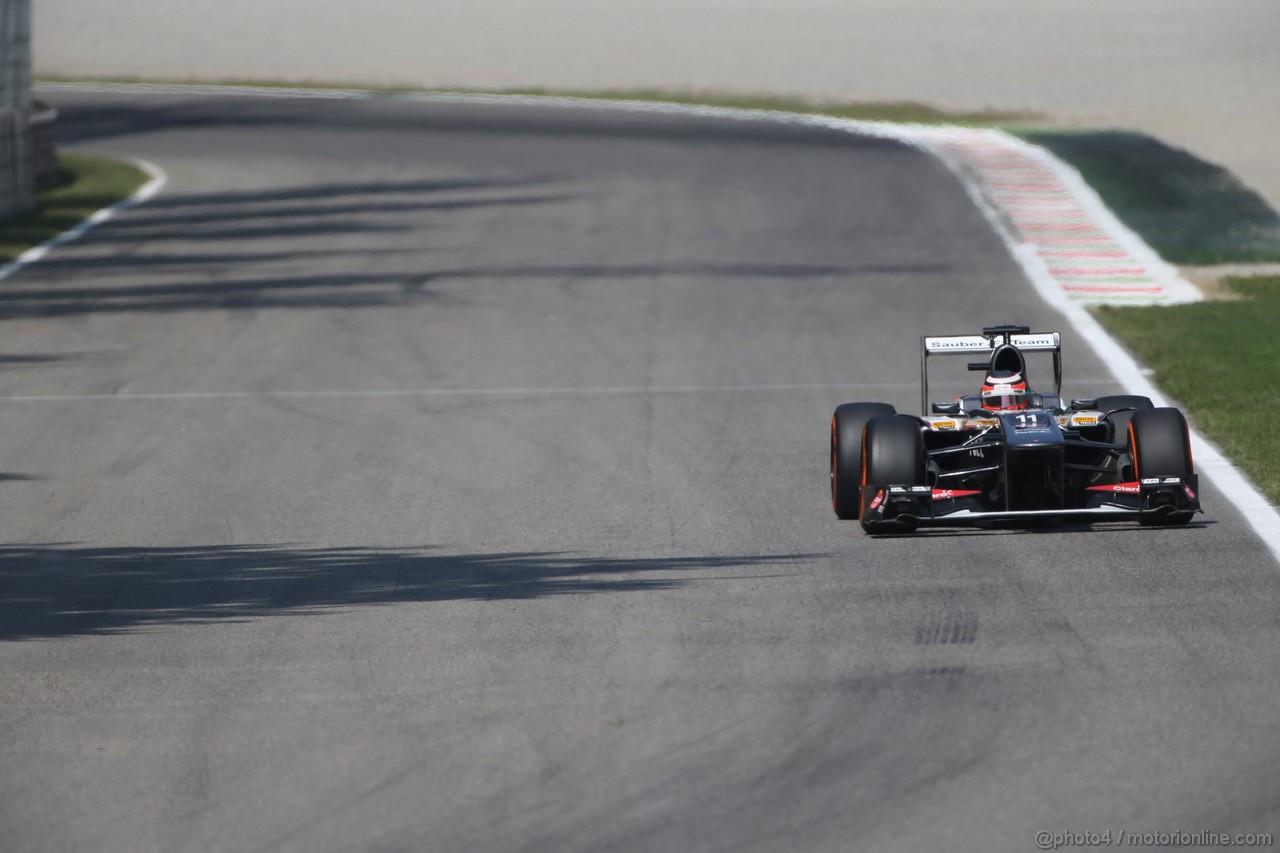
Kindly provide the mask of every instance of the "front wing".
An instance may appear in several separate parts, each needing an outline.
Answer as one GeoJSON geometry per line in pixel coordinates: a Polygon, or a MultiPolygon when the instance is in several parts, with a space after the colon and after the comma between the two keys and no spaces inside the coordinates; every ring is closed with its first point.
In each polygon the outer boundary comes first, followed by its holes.
{"type": "Polygon", "coordinates": [[[977,522],[1033,522],[1042,521],[1084,522],[1127,519],[1154,523],[1200,511],[1198,476],[1193,474],[1186,477],[1149,478],[1139,482],[1113,484],[1091,488],[1086,506],[1027,510],[990,508],[979,491],[942,489],[932,487],[888,484],[868,484],[863,486],[861,516],[864,525],[870,532],[890,532],[911,530],[919,526],[960,526],[977,522]]]}

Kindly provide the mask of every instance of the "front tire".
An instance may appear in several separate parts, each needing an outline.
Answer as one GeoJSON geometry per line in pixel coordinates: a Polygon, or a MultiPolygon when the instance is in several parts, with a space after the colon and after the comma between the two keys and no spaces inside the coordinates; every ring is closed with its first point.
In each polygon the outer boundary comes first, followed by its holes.
{"type": "Polygon", "coordinates": [[[833,508],[837,517],[842,520],[856,520],[860,517],[863,430],[872,418],[885,415],[893,415],[897,412],[892,405],[875,402],[859,402],[840,405],[833,414],[831,429],[830,477],[833,508]]]}
{"type": "MultiPolygon", "coordinates": [[[[1136,480],[1170,477],[1186,478],[1194,473],[1187,421],[1177,408],[1153,408],[1134,412],[1128,427],[1129,451],[1136,480]]],[[[1195,512],[1185,511],[1156,517],[1140,518],[1140,523],[1147,524],[1180,525],[1188,523],[1195,512]]]]}
{"type": "MultiPolygon", "coordinates": [[[[869,421],[864,431],[861,484],[918,486],[926,484],[925,449],[920,423],[910,415],[877,416],[869,421]]],[[[914,522],[880,522],[871,524],[864,518],[861,524],[867,533],[914,530],[914,522]],[[879,529],[887,524],[885,530],[879,529]]]]}

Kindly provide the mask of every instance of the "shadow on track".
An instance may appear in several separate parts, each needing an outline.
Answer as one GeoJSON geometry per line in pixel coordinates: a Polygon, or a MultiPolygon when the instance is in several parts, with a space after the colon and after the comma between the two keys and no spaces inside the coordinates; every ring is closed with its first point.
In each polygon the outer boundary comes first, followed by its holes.
{"type": "Polygon", "coordinates": [[[937,264],[871,264],[743,263],[709,258],[634,264],[576,263],[423,267],[416,261],[436,227],[465,210],[504,207],[518,210],[575,201],[581,194],[545,175],[520,179],[474,178],[400,182],[339,182],[310,186],[161,197],[110,221],[67,249],[30,268],[0,292],[0,319],[61,318],[113,313],[292,309],[371,308],[419,304],[440,298],[433,284],[453,281],[571,280],[691,277],[702,279],[775,279],[781,282],[865,275],[946,275],[952,270],[937,264]],[[355,253],[345,246],[354,235],[369,235],[373,241],[355,253]]]}
{"type": "Polygon", "coordinates": [[[0,546],[0,641],[125,632],[163,624],[209,623],[284,614],[307,615],[345,607],[464,600],[515,600],[567,595],[670,589],[695,581],[684,573],[789,562],[811,555],[642,558],[592,558],[557,552],[440,554],[431,549],[306,548],[268,545],[132,548],[57,546],[0,546]]]}
{"type": "Polygon", "coordinates": [[[101,357],[102,353],[68,352],[66,353],[53,353],[31,354],[27,353],[15,354],[0,354],[0,369],[19,369],[31,367],[42,367],[55,364],[71,363],[93,358],[101,357]]]}
{"type": "Polygon", "coordinates": [[[335,182],[311,186],[167,196],[151,200],[92,231],[74,245],[29,268],[0,292],[0,320],[120,313],[289,308],[352,308],[397,305],[434,298],[423,288],[424,276],[404,255],[417,251],[441,218],[474,209],[535,207],[573,199],[571,194],[540,189],[549,179],[537,177],[522,179],[460,179],[419,181],[335,182]],[[366,234],[376,243],[352,252],[349,241],[366,234]],[[398,242],[376,246],[379,236],[398,242]]]}
{"type": "MultiPolygon", "coordinates": [[[[904,268],[869,266],[860,268],[817,265],[753,265],[722,263],[676,263],[661,265],[597,265],[427,270],[410,273],[364,273],[238,278],[146,284],[103,285],[100,280],[86,286],[16,287],[0,291],[0,319],[15,319],[121,313],[161,313],[198,310],[343,308],[382,307],[419,303],[438,298],[429,285],[450,280],[500,281],[546,279],[551,281],[672,277],[814,279],[831,276],[901,272],[904,268]]],[[[134,261],[134,266],[164,267],[166,259],[157,258],[150,261],[134,261]]],[[[221,256],[222,265],[234,256],[221,256]]],[[[48,265],[42,272],[54,273],[48,265]]]]}
{"type": "MultiPolygon", "coordinates": [[[[547,229],[551,239],[566,241],[553,264],[528,263],[528,252],[512,251],[511,262],[468,263],[478,256],[472,241],[493,233],[534,233],[559,219],[572,223],[601,190],[574,165],[523,157],[502,173],[404,174],[398,179],[363,180],[346,177],[305,185],[202,187],[184,193],[177,179],[163,194],[121,215],[23,273],[0,292],[0,319],[70,318],[105,314],[403,307],[441,299],[434,282],[695,277],[705,279],[766,278],[794,281],[873,274],[951,274],[955,270],[918,263],[849,265],[790,263],[750,264],[720,253],[668,263],[601,264],[592,233],[573,238],[573,228],[547,229]]],[[[869,147],[919,156],[896,143],[819,128],[644,113],[507,105],[500,108],[434,101],[429,105],[392,95],[350,100],[153,92],[149,95],[52,91],[49,98],[61,109],[60,140],[70,145],[155,135],[157,150],[186,150],[193,134],[224,157],[294,156],[299,132],[337,163],[349,158],[367,134],[380,131],[392,151],[416,164],[444,134],[540,145],[558,152],[565,138],[743,143],[753,152],[772,141],[805,146],[869,147]]]]}

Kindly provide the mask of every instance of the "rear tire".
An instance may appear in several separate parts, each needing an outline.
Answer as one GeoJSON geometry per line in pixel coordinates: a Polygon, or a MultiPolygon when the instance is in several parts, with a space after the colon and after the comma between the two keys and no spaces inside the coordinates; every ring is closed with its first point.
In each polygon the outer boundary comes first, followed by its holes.
{"type": "MultiPolygon", "coordinates": [[[[874,484],[916,486],[925,485],[925,448],[920,424],[915,418],[904,415],[886,415],[872,418],[864,430],[861,484],[874,484]]],[[[870,533],[882,532],[863,519],[863,529],[870,533]]],[[[896,529],[909,530],[914,529],[914,524],[896,529]]]]}
{"type": "MultiPolygon", "coordinates": [[[[1129,451],[1133,466],[1135,479],[1159,477],[1188,477],[1194,473],[1187,422],[1179,409],[1165,407],[1133,412],[1128,428],[1129,451]]],[[[1141,518],[1140,523],[1174,525],[1188,523],[1195,512],[1187,511],[1156,518],[1141,518]]]]}
{"type": "Polygon", "coordinates": [[[884,415],[894,415],[896,411],[892,405],[874,402],[847,403],[838,407],[833,414],[831,432],[831,487],[833,508],[838,518],[844,520],[855,520],[859,518],[861,503],[862,452],[863,430],[872,418],[884,415]]]}
{"type": "Polygon", "coordinates": [[[1152,400],[1148,397],[1140,395],[1112,395],[1096,398],[1095,407],[1104,414],[1115,409],[1129,408],[1136,411],[1127,411],[1117,412],[1107,420],[1112,424],[1111,442],[1120,443],[1125,441],[1130,420],[1137,411],[1149,410],[1155,408],[1152,400]]]}

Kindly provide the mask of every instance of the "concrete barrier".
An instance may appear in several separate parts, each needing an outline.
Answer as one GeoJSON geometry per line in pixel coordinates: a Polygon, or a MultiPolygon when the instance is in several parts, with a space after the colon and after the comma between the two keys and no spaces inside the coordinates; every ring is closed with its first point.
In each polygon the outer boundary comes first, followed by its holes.
{"type": "Polygon", "coordinates": [[[0,0],[0,218],[31,209],[35,203],[35,190],[31,159],[30,58],[30,0],[0,0]]]}
{"type": "Polygon", "coordinates": [[[34,110],[30,120],[31,148],[35,186],[37,190],[49,188],[57,184],[59,171],[57,148],[57,129],[58,113],[56,109],[49,105],[36,100],[33,104],[34,110]]]}
{"type": "Polygon", "coordinates": [[[31,209],[35,203],[35,190],[33,174],[30,168],[30,127],[26,110],[15,108],[0,108],[0,217],[10,216],[31,209]]]}

